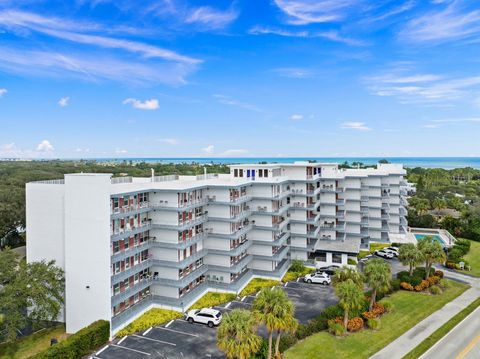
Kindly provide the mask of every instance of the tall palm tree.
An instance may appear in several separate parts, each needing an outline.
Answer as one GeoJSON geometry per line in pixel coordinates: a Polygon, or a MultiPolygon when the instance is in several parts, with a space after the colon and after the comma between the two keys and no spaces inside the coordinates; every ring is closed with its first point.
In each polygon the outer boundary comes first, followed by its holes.
{"type": "Polygon", "coordinates": [[[391,269],[390,265],[381,259],[370,259],[365,266],[364,270],[364,274],[368,287],[372,289],[372,293],[369,308],[370,312],[371,311],[376,301],[377,293],[385,293],[390,289],[391,285],[391,269]]]}
{"type": "Polygon", "coordinates": [[[279,288],[272,289],[274,290],[266,289],[261,290],[255,299],[252,307],[255,318],[266,326],[268,333],[268,359],[272,359],[272,352],[273,332],[278,331],[286,330],[290,327],[289,322],[294,313],[294,306],[288,298],[283,290],[279,288]]]}
{"type": "Polygon", "coordinates": [[[283,314],[283,318],[281,319],[279,328],[277,328],[277,334],[275,346],[275,358],[280,358],[280,352],[279,348],[280,344],[280,339],[283,332],[293,333],[297,330],[298,326],[298,320],[294,316],[295,309],[293,303],[289,300],[287,296],[282,299],[283,303],[282,305],[285,307],[285,311],[283,314]]]}
{"type": "Polygon", "coordinates": [[[399,254],[398,258],[400,262],[404,265],[409,265],[409,273],[412,277],[414,268],[419,264],[423,262],[423,256],[419,249],[412,243],[407,244],[403,245],[399,248],[399,254]]]}
{"type": "Polygon", "coordinates": [[[423,258],[425,262],[425,279],[427,279],[430,273],[431,268],[433,263],[438,262],[445,262],[445,253],[442,247],[439,242],[434,240],[433,236],[426,236],[418,240],[418,248],[422,254],[423,258]]]}
{"type": "Polygon", "coordinates": [[[361,309],[364,303],[364,293],[352,279],[347,279],[347,280],[337,284],[335,288],[336,295],[339,297],[339,304],[344,311],[344,326],[347,330],[348,319],[349,313],[353,310],[357,309],[361,309]]]}
{"type": "Polygon", "coordinates": [[[354,268],[349,267],[345,266],[340,267],[335,273],[333,277],[333,285],[335,286],[342,282],[343,282],[349,279],[353,281],[359,288],[363,288],[364,283],[364,279],[362,275],[359,271],[354,268]]]}
{"type": "Polygon", "coordinates": [[[256,333],[256,320],[248,310],[236,309],[229,313],[225,314],[217,333],[217,345],[225,354],[227,358],[232,359],[236,358],[241,359],[248,359],[260,349],[262,340],[256,333]]]}

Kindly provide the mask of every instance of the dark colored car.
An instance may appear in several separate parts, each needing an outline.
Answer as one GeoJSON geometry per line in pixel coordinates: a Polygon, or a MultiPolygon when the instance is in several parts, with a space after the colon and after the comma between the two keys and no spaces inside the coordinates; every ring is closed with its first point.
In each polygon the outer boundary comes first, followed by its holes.
{"type": "Polygon", "coordinates": [[[317,268],[317,272],[321,272],[326,273],[329,275],[334,275],[336,271],[337,270],[341,267],[336,265],[331,265],[329,266],[328,266],[317,268]]]}

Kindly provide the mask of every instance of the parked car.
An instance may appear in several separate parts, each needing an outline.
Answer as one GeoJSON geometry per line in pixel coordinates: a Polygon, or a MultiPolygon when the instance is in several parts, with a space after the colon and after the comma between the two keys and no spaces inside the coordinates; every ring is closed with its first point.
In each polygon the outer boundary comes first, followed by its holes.
{"type": "Polygon", "coordinates": [[[308,274],[303,278],[304,282],[311,283],[319,283],[324,285],[328,285],[331,283],[331,279],[329,275],[327,273],[323,272],[322,273],[318,273],[308,274]]]}
{"type": "Polygon", "coordinates": [[[201,309],[197,309],[191,310],[186,314],[186,319],[190,324],[195,322],[199,323],[206,324],[211,328],[219,325],[222,319],[222,315],[220,311],[210,308],[205,308],[201,309]]]}
{"type": "Polygon", "coordinates": [[[341,267],[337,265],[329,265],[331,266],[326,266],[318,268],[317,268],[316,272],[319,273],[325,273],[329,275],[334,275],[336,270],[337,270],[341,267]]]}
{"type": "Polygon", "coordinates": [[[390,259],[394,258],[394,254],[390,251],[383,249],[379,249],[381,250],[377,250],[373,253],[376,253],[374,254],[383,258],[390,259]]]}
{"type": "Polygon", "coordinates": [[[399,249],[398,247],[390,246],[391,247],[387,247],[383,249],[389,251],[393,253],[395,257],[398,257],[399,253],[399,249]]]}

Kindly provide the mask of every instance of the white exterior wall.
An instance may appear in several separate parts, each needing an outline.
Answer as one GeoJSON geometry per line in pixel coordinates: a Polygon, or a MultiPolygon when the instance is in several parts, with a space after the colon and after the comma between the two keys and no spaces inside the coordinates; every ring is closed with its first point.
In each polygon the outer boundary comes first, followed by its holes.
{"type": "Polygon", "coordinates": [[[110,174],[79,174],[75,175],[65,175],[65,263],[66,285],[66,333],[73,333],[99,319],[110,320],[111,316],[111,309],[110,300],[111,296],[110,241],[110,174]]]}

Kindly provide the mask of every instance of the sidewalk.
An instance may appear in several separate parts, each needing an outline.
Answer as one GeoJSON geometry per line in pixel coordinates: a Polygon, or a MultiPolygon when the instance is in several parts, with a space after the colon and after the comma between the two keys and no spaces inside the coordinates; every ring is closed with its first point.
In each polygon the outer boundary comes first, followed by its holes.
{"type": "Polygon", "coordinates": [[[467,290],[461,295],[449,303],[439,310],[435,312],[399,337],[374,355],[369,359],[400,359],[408,353],[435,331],[472,302],[480,296],[480,279],[478,279],[451,271],[444,270],[446,278],[459,280],[470,284],[472,288],[467,290]]]}

